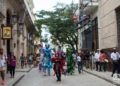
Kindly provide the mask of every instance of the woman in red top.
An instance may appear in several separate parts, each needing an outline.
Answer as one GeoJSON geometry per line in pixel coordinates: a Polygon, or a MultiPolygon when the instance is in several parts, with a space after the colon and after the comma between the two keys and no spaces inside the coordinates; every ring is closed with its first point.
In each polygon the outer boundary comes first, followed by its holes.
{"type": "Polygon", "coordinates": [[[61,60],[58,56],[58,52],[57,54],[56,52],[55,57],[52,58],[52,61],[54,64],[53,68],[57,79],[57,81],[61,81],[61,72],[62,68],[61,70],[62,62],[61,60]]]}
{"type": "Polygon", "coordinates": [[[105,73],[107,67],[108,57],[104,51],[102,49],[100,52],[100,58],[99,56],[100,64],[100,71],[104,70],[105,73]]]}

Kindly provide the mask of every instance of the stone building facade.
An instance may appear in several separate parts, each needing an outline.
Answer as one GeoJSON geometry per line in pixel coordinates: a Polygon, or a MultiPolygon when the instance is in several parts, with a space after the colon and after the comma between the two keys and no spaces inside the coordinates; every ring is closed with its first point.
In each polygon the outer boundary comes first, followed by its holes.
{"type": "MultiPolygon", "coordinates": [[[[36,31],[34,24],[34,17],[32,11],[33,7],[32,9],[33,6],[34,8],[33,3],[30,2],[29,5],[28,4],[29,0],[28,1],[27,3],[26,0],[0,0],[0,26],[4,25],[5,26],[12,26],[12,39],[2,39],[0,35],[0,48],[3,48],[4,50],[4,54],[6,55],[10,53],[10,52],[14,53],[14,54],[18,59],[22,53],[26,56],[28,56],[26,55],[33,52],[34,51],[29,49],[32,49],[28,47],[34,47],[34,33],[32,33],[36,31]],[[33,5],[30,5],[30,3],[32,4],[33,5]]],[[[2,34],[2,27],[0,27],[0,34],[2,34]]]]}
{"type": "Polygon", "coordinates": [[[120,0],[99,0],[99,6],[98,15],[98,19],[99,35],[99,48],[102,49],[117,48],[115,47],[120,48],[120,0]]]}
{"type": "Polygon", "coordinates": [[[88,0],[81,0],[79,3],[80,7],[79,12],[80,17],[79,17],[78,32],[78,47],[79,51],[81,49],[85,50],[83,49],[87,50],[85,49],[90,50],[94,50],[98,49],[99,45],[98,40],[98,0],[90,0],[92,1],[88,0]]]}

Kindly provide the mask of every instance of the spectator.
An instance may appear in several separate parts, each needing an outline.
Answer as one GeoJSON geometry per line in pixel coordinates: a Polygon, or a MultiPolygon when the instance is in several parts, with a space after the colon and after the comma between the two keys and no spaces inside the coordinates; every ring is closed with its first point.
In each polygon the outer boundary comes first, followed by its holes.
{"type": "Polygon", "coordinates": [[[78,54],[77,59],[78,71],[80,75],[82,68],[82,63],[81,59],[80,54],[78,54]]]}
{"type": "Polygon", "coordinates": [[[95,61],[96,71],[101,70],[99,69],[100,65],[100,60],[99,59],[100,55],[99,50],[97,50],[94,57],[95,61]]]}
{"type": "Polygon", "coordinates": [[[90,53],[87,49],[85,52],[85,64],[86,68],[90,68],[90,53]]]}
{"type": "Polygon", "coordinates": [[[10,71],[10,63],[11,53],[8,54],[7,63],[7,71],[5,72],[9,73],[10,71]]]}
{"type": "Polygon", "coordinates": [[[100,50],[100,58],[99,56],[100,62],[100,71],[104,70],[105,73],[107,67],[108,57],[104,51],[102,50],[100,50]]]}
{"type": "Polygon", "coordinates": [[[29,65],[30,69],[33,62],[33,56],[34,55],[30,54],[28,60],[29,65]]]}
{"type": "Polygon", "coordinates": [[[74,62],[74,67],[76,67],[77,57],[75,52],[74,51],[72,55],[74,62]]]}
{"type": "Polygon", "coordinates": [[[24,65],[24,62],[25,58],[22,52],[22,55],[20,57],[21,68],[23,69],[24,65]]]}
{"type": "Polygon", "coordinates": [[[5,63],[6,63],[3,53],[3,49],[0,49],[0,74],[2,79],[2,83],[0,84],[4,85],[5,77],[5,63]]]}
{"type": "Polygon", "coordinates": [[[117,72],[119,70],[119,66],[118,62],[119,58],[119,53],[115,51],[117,50],[115,48],[111,54],[112,64],[113,64],[112,75],[111,74],[112,78],[116,71],[117,72]]]}
{"type": "Polygon", "coordinates": [[[10,72],[11,78],[14,78],[15,74],[16,62],[16,58],[12,53],[10,60],[10,72]]]}

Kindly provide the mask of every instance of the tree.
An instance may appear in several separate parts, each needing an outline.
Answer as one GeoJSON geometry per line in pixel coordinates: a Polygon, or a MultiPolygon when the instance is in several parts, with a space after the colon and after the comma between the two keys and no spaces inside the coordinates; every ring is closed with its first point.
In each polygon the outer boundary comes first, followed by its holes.
{"type": "Polygon", "coordinates": [[[74,13],[78,7],[77,6],[79,5],[73,4],[67,5],[59,3],[53,8],[55,8],[54,11],[47,11],[43,10],[36,14],[39,19],[36,21],[36,25],[40,27],[42,26],[40,25],[47,25],[51,34],[52,34],[52,38],[55,38],[51,40],[53,40],[53,43],[57,43],[55,41],[59,40],[57,41],[59,41],[61,45],[66,44],[72,45],[71,46],[74,50],[75,48],[74,46],[75,44],[77,49],[77,42],[78,38],[77,36],[77,32],[75,28],[77,28],[77,27],[72,18],[74,13]]]}

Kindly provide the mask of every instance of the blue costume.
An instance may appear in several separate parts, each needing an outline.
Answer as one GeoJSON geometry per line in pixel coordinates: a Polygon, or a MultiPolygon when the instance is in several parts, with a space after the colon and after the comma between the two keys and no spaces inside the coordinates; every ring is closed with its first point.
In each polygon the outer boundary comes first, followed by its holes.
{"type": "Polygon", "coordinates": [[[44,73],[46,73],[46,69],[48,71],[48,75],[50,75],[50,69],[52,68],[51,55],[51,49],[49,48],[50,46],[49,45],[45,45],[44,54],[43,52],[44,56],[43,54],[42,64],[44,73]]]}

